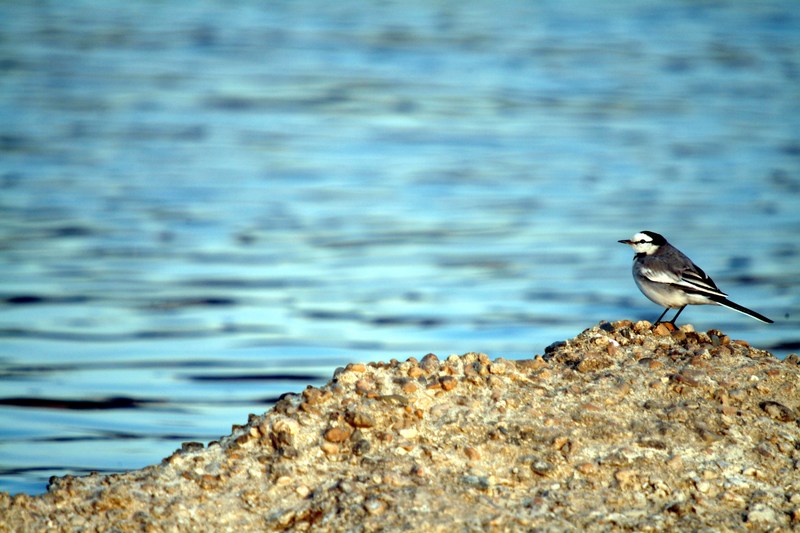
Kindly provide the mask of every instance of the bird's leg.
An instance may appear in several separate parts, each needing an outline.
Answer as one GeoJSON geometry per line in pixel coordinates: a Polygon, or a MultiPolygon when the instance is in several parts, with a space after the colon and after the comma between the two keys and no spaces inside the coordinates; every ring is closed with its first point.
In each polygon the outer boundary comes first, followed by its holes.
{"type": "Polygon", "coordinates": [[[669,323],[675,326],[675,322],[678,317],[681,313],[686,307],[686,305],[682,306],[673,318],[669,323]]]}
{"type": "Polygon", "coordinates": [[[664,312],[661,315],[656,321],[654,324],[654,325],[658,325],[669,310],[669,308],[666,308],[664,312]]]}

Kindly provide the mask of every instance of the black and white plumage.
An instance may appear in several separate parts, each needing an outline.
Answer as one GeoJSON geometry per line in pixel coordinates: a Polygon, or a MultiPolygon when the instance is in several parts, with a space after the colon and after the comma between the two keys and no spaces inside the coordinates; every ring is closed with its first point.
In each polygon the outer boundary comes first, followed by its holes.
{"type": "Polygon", "coordinates": [[[630,239],[617,241],[631,246],[635,253],[633,265],[633,277],[638,287],[647,298],[666,309],[655,323],[659,324],[669,309],[680,308],[669,323],[673,324],[683,310],[688,305],[720,305],[744,314],[766,323],[774,323],[770,319],[754,311],[728,300],[727,295],[719,289],[711,278],[685,255],[671,244],[660,234],[649,231],[643,231],[636,234],[630,239]]]}

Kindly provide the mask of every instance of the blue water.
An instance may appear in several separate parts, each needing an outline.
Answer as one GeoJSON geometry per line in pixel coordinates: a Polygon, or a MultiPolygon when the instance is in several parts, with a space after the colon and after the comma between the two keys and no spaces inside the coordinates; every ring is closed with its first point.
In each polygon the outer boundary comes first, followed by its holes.
{"type": "Polygon", "coordinates": [[[690,308],[680,317],[701,330],[718,328],[782,357],[800,347],[800,15],[794,1],[734,2],[422,2],[301,1],[236,3],[208,1],[3,2],[0,13],[0,491],[41,493],[51,475],[120,470],[154,464],[186,441],[212,441],[266,408],[282,393],[326,382],[336,367],[352,362],[482,351],[493,357],[526,358],[602,320],[655,319],[661,312],[637,291],[630,276],[631,251],[615,242],[645,228],[663,233],[701,265],[733,299],[775,319],[770,327],[719,307],[690,308]]]}

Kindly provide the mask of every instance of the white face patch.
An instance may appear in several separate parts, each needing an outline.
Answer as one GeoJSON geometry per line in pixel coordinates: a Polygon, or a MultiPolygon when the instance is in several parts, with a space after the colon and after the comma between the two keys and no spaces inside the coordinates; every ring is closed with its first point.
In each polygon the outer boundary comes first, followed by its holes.
{"type": "Polygon", "coordinates": [[[642,253],[649,255],[655,252],[659,248],[651,242],[653,241],[652,236],[642,233],[637,233],[630,239],[632,248],[637,254],[642,253]]]}

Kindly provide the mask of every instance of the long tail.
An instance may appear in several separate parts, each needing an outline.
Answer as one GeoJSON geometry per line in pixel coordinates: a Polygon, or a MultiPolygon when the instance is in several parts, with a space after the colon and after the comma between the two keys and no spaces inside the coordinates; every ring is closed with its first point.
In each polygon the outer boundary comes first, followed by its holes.
{"type": "Polygon", "coordinates": [[[756,312],[745,307],[723,298],[713,298],[714,301],[720,305],[749,316],[758,320],[765,323],[773,323],[774,321],[756,312]]]}

